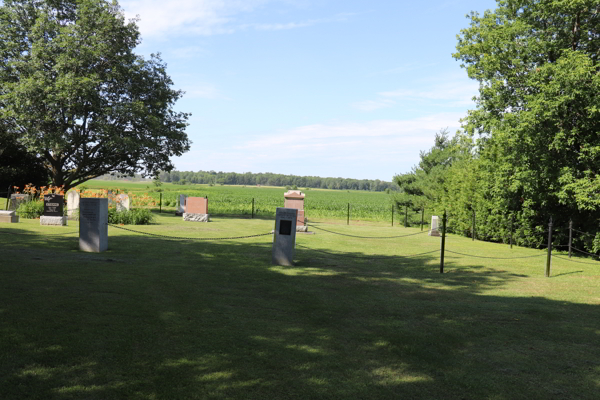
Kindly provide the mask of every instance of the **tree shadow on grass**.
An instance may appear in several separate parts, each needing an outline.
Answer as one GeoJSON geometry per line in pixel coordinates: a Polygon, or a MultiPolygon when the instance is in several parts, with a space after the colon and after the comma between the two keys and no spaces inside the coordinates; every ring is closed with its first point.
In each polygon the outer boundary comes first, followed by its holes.
{"type": "Polygon", "coordinates": [[[407,259],[400,256],[374,257],[358,251],[329,255],[312,249],[298,248],[295,267],[272,266],[270,237],[247,242],[233,241],[208,242],[167,240],[126,234],[109,239],[109,251],[95,255],[76,251],[77,238],[56,236],[52,239],[29,233],[24,241],[0,238],[0,249],[4,256],[0,271],[0,398],[5,399],[296,399],[380,399],[403,398],[449,399],[567,399],[595,399],[600,381],[600,324],[597,305],[576,304],[537,297],[504,297],[485,294],[521,278],[507,272],[492,272],[482,264],[440,275],[436,253],[407,259]],[[33,254],[42,254],[43,261],[29,258],[33,254]]]}

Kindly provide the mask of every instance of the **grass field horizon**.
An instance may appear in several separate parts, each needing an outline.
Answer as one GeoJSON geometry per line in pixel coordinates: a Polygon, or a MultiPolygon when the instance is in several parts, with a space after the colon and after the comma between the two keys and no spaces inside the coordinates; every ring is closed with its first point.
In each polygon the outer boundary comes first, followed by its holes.
{"type": "Polygon", "coordinates": [[[485,399],[596,399],[600,384],[600,262],[578,257],[569,260],[565,252],[554,252],[551,278],[544,277],[546,251],[476,241],[456,235],[447,236],[444,274],[439,273],[440,240],[414,228],[392,227],[377,220],[348,226],[343,219],[316,220],[312,235],[298,235],[294,267],[271,266],[271,236],[206,242],[199,239],[264,234],[273,230],[273,220],[215,216],[210,224],[185,222],[171,213],[155,213],[156,224],[124,227],[140,233],[109,226],[109,250],[98,254],[78,252],[78,223],[72,220],[67,227],[40,226],[38,219],[0,225],[0,399],[485,399]],[[146,234],[185,237],[191,240],[175,240],[146,234]],[[387,239],[365,238],[410,235],[387,239]],[[353,236],[335,235],[322,229],[353,236]]]}

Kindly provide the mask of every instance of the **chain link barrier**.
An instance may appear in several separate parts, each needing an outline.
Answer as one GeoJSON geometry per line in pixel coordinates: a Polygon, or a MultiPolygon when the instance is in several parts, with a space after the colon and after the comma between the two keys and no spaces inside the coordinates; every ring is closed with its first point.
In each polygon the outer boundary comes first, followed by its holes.
{"type": "Polygon", "coordinates": [[[476,258],[491,259],[504,260],[521,259],[532,258],[537,257],[546,256],[545,254],[541,254],[529,256],[509,257],[503,258],[505,257],[495,257],[481,256],[466,254],[445,249],[445,252],[451,253],[463,256],[476,258]]]}
{"type": "MultiPolygon", "coordinates": [[[[364,255],[360,257],[371,259],[389,259],[392,257],[402,257],[406,258],[429,254],[440,251],[437,249],[427,252],[409,255],[383,256],[374,255],[370,256],[371,255],[364,255]]],[[[324,250],[312,248],[298,244],[296,246],[304,249],[313,251],[324,254],[329,256],[338,257],[356,258],[356,255],[339,254],[331,253],[324,250]]]]}
{"type": "Polygon", "coordinates": [[[258,237],[274,234],[271,232],[259,234],[243,236],[233,237],[205,238],[207,237],[201,238],[182,237],[163,235],[138,231],[109,223],[108,226],[127,231],[139,234],[144,235],[162,238],[178,240],[206,240],[204,241],[213,240],[225,240],[242,239],[258,237]]]}
{"type": "Polygon", "coordinates": [[[330,233],[342,236],[357,238],[366,239],[388,239],[405,237],[418,235],[426,233],[428,233],[428,231],[419,232],[415,233],[402,235],[392,236],[385,236],[380,237],[374,236],[361,236],[341,233],[328,230],[314,225],[308,224],[307,225],[307,226],[330,233]]]}
{"type": "Polygon", "coordinates": [[[571,262],[582,264],[592,265],[596,265],[597,267],[598,263],[596,262],[592,263],[586,262],[578,261],[560,256],[554,254],[552,255],[553,259],[555,257],[559,259],[571,262]]]}

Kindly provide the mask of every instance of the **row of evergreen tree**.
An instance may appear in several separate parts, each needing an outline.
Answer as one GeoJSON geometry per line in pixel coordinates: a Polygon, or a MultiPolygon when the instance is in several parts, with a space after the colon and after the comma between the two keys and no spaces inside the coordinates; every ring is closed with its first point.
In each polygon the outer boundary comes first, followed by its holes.
{"type": "Polygon", "coordinates": [[[434,146],[428,151],[421,153],[421,161],[411,172],[396,176],[395,180],[401,188],[398,203],[419,207],[424,205],[440,214],[447,210],[449,231],[471,236],[474,218],[476,222],[476,237],[487,240],[508,241],[512,224],[515,235],[522,244],[534,246],[546,243],[550,217],[553,220],[554,244],[564,245],[568,244],[569,220],[573,222],[573,246],[596,254],[600,248],[600,6],[597,1],[567,2],[525,0],[518,2],[498,2],[499,7],[482,15],[472,13],[470,27],[461,31],[454,57],[462,62],[469,76],[480,83],[475,110],[471,110],[463,122],[463,129],[451,139],[445,129],[436,135],[434,146]]]}
{"type": "Polygon", "coordinates": [[[188,184],[192,183],[199,184],[253,185],[278,186],[294,186],[300,188],[314,188],[347,190],[383,191],[390,190],[397,190],[397,186],[395,183],[378,180],[338,178],[309,176],[301,176],[270,173],[254,173],[248,172],[244,173],[205,171],[200,170],[196,172],[190,171],[182,171],[160,172],[159,177],[162,182],[171,182],[177,184],[188,184]]]}

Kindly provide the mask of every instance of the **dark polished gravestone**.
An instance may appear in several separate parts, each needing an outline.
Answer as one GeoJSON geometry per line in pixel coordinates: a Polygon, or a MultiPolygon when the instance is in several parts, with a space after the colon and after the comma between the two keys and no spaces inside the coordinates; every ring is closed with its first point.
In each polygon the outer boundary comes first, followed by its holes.
{"type": "Polygon", "coordinates": [[[64,214],[64,196],[55,194],[48,194],[43,196],[44,205],[44,209],[41,217],[40,218],[40,225],[57,225],[62,226],[67,225],[67,218],[64,214]]]}

